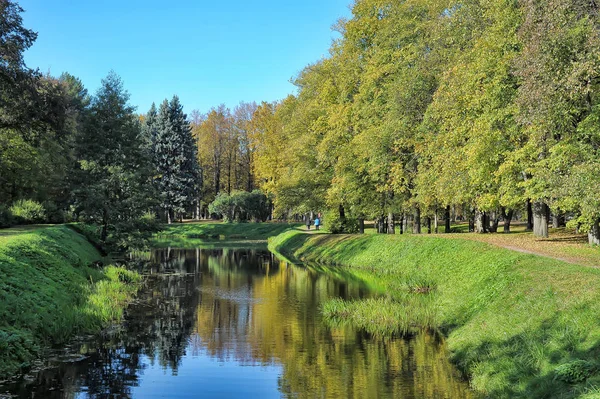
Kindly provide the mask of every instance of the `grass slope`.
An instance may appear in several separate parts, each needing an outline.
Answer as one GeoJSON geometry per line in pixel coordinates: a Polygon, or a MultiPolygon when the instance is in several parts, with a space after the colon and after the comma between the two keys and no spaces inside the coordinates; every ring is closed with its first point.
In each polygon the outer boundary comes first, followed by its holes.
{"type": "Polygon", "coordinates": [[[27,368],[45,346],[61,343],[77,333],[94,332],[111,322],[120,320],[125,305],[137,290],[140,277],[136,274],[120,268],[110,267],[100,270],[88,267],[100,258],[100,254],[85,238],[64,226],[53,226],[42,228],[16,228],[0,230],[0,379],[6,378],[22,369],[27,368]]]}
{"type": "Polygon", "coordinates": [[[489,397],[515,398],[550,397],[554,398],[597,397],[600,380],[600,270],[574,265],[551,259],[516,252],[469,240],[414,236],[364,235],[360,236],[307,235],[296,231],[289,231],[269,240],[269,248],[293,259],[337,266],[386,292],[387,298],[348,303],[330,302],[324,308],[325,315],[333,319],[348,320],[376,334],[399,332],[412,325],[429,326],[441,329],[447,336],[453,360],[470,377],[473,388],[489,397]]]}

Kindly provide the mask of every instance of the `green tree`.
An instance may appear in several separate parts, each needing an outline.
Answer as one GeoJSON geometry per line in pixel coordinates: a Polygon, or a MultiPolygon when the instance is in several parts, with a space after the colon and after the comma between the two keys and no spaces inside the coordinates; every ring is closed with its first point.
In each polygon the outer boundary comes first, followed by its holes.
{"type": "Polygon", "coordinates": [[[166,213],[167,220],[170,225],[176,216],[182,216],[184,212],[195,204],[197,200],[197,193],[200,174],[197,161],[196,144],[191,132],[191,128],[178,97],[174,96],[170,102],[164,100],[160,107],[156,120],[156,128],[152,144],[155,166],[157,172],[156,185],[162,201],[162,206],[166,213]]]}
{"type": "Polygon", "coordinates": [[[115,237],[134,221],[150,209],[153,196],[151,189],[150,161],[143,150],[143,141],[140,124],[134,113],[134,108],[128,104],[129,94],[124,89],[122,80],[112,71],[102,82],[101,86],[92,100],[89,114],[86,118],[83,131],[76,139],[76,153],[80,166],[77,182],[76,199],[78,210],[87,221],[101,224],[101,240],[106,243],[110,233],[115,233],[115,237]]]}

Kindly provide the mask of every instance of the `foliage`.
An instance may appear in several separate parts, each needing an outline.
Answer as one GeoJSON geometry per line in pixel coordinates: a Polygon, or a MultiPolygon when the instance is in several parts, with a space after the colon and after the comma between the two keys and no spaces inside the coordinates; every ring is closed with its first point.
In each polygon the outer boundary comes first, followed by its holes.
{"type": "Polygon", "coordinates": [[[340,216],[339,210],[335,209],[336,210],[329,210],[324,213],[322,222],[325,229],[334,234],[340,234],[344,233],[349,234],[353,234],[358,233],[359,229],[359,224],[357,219],[352,217],[347,216],[342,219],[340,216]]]}
{"type": "Polygon", "coordinates": [[[46,211],[43,206],[43,205],[38,202],[31,200],[18,200],[11,206],[10,211],[13,216],[16,223],[19,224],[35,224],[44,223],[46,220],[46,211]]]}
{"type": "Polygon", "coordinates": [[[209,213],[222,217],[225,222],[259,221],[263,222],[267,220],[270,214],[271,208],[271,202],[267,196],[258,189],[250,193],[243,191],[235,191],[230,195],[226,193],[219,193],[213,202],[209,206],[209,213]]]}
{"type": "Polygon", "coordinates": [[[197,111],[192,111],[192,133],[197,141],[198,151],[198,159],[201,169],[200,189],[203,200],[203,214],[207,211],[206,207],[213,201],[220,192],[246,191],[250,192],[257,187],[253,166],[254,152],[249,143],[252,119],[257,107],[256,103],[246,103],[242,102],[232,110],[223,105],[213,108],[205,114],[201,114],[197,111]]]}
{"type": "Polygon", "coordinates": [[[153,213],[148,212],[140,217],[128,220],[120,221],[110,228],[107,237],[106,243],[110,249],[115,249],[120,252],[148,249],[149,243],[152,236],[156,233],[161,230],[161,225],[153,213]]]}
{"type": "Polygon", "coordinates": [[[155,179],[158,193],[161,199],[161,206],[165,212],[169,223],[178,215],[182,214],[197,201],[197,194],[199,173],[196,155],[196,147],[189,123],[177,96],[174,96],[170,102],[164,100],[161,104],[157,115],[153,115],[152,108],[146,122],[146,128],[152,132],[151,138],[154,166],[158,175],[155,179]]]}
{"type": "Polygon", "coordinates": [[[10,209],[0,205],[0,228],[4,228],[12,226],[14,223],[14,218],[10,209]]]}
{"type": "Polygon", "coordinates": [[[110,323],[119,322],[124,307],[139,287],[140,276],[135,273],[112,267],[101,270],[90,267],[95,262],[99,261],[100,255],[83,237],[64,226],[30,229],[19,227],[0,231],[0,297],[0,342],[0,378],[8,377],[20,370],[27,369],[43,347],[63,343],[74,335],[95,332],[110,323]]]}
{"type": "Polygon", "coordinates": [[[155,197],[151,182],[152,173],[151,160],[142,135],[140,124],[133,113],[133,109],[128,103],[129,95],[125,90],[122,82],[116,74],[110,73],[93,99],[89,115],[86,119],[86,128],[76,141],[76,151],[79,161],[80,169],[77,174],[77,188],[75,192],[77,212],[86,222],[98,224],[102,227],[100,241],[107,242],[109,231],[113,234],[122,231],[122,226],[133,226],[135,220],[140,218],[153,206],[155,197]]]}
{"type": "Polygon", "coordinates": [[[71,216],[68,211],[61,209],[55,202],[51,201],[45,201],[42,205],[45,210],[46,216],[46,221],[51,224],[60,224],[69,222],[73,221],[70,218],[71,216]]]}

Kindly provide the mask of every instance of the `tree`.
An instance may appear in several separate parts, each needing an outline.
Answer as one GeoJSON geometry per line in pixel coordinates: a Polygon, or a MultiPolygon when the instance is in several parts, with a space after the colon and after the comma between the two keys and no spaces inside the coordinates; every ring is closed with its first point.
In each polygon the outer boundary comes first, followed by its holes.
{"type": "MultiPolygon", "coordinates": [[[[177,96],[174,96],[170,102],[164,100],[159,109],[152,135],[154,160],[157,173],[156,184],[169,225],[176,216],[180,216],[197,201],[198,180],[200,175],[196,154],[196,144],[191,132],[191,128],[189,123],[177,96]]],[[[149,115],[148,120],[152,120],[154,115],[149,115]]]]}
{"type": "Polygon", "coordinates": [[[101,241],[106,242],[111,232],[118,234],[123,231],[123,227],[142,216],[151,206],[151,200],[154,196],[151,190],[151,177],[150,161],[145,155],[140,123],[134,114],[134,108],[128,104],[129,94],[124,89],[122,81],[114,72],[110,72],[101,85],[92,101],[89,114],[85,118],[84,129],[77,138],[75,150],[80,167],[77,175],[76,201],[77,209],[87,220],[101,225],[101,241]]]}
{"type": "Polygon", "coordinates": [[[28,105],[34,95],[35,81],[38,74],[26,67],[23,56],[24,51],[31,47],[37,37],[37,33],[23,27],[21,14],[23,10],[18,4],[10,0],[0,0],[0,128],[15,128],[28,121],[27,114],[31,109],[28,105]]]}

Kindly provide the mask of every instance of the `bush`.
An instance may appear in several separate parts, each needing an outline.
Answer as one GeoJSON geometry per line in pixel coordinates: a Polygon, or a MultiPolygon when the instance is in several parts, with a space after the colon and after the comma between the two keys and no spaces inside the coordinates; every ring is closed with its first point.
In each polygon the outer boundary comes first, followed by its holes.
{"type": "Polygon", "coordinates": [[[252,192],[240,191],[233,191],[230,196],[226,193],[219,193],[213,202],[209,206],[209,212],[223,218],[225,222],[231,222],[236,221],[240,222],[249,221],[266,221],[269,215],[271,206],[271,202],[267,196],[258,189],[252,192]]]}
{"type": "Polygon", "coordinates": [[[561,381],[571,384],[576,383],[580,383],[586,380],[598,371],[598,366],[594,363],[583,360],[576,360],[572,362],[563,364],[555,368],[555,378],[561,381]]]}
{"type": "Polygon", "coordinates": [[[359,232],[359,224],[358,219],[346,216],[343,221],[340,217],[339,212],[336,208],[335,210],[330,210],[325,213],[322,223],[331,233],[336,234],[355,234],[359,232]]]}
{"type": "Polygon", "coordinates": [[[9,227],[13,225],[14,221],[13,215],[9,209],[1,205],[0,206],[0,228],[2,228],[9,227]]]}
{"type": "Polygon", "coordinates": [[[46,212],[42,204],[38,202],[31,200],[18,200],[11,206],[10,210],[17,224],[29,224],[44,223],[46,220],[46,212]]]}
{"type": "Polygon", "coordinates": [[[45,201],[43,206],[46,211],[46,219],[48,223],[57,224],[61,224],[67,222],[66,212],[58,207],[55,202],[49,201],[45,201]]]}
{"type": "Polygon", "coordinates": [[[127,221],[122,222],[109,226],[109,232],[106,243],[105,243],[109,250],[117,251],[134,250],[142,250],[147,249],[149,240],[156,232],[160,231],[160,224],[153,213],[147,213],[140,217],[127,221]]]}

